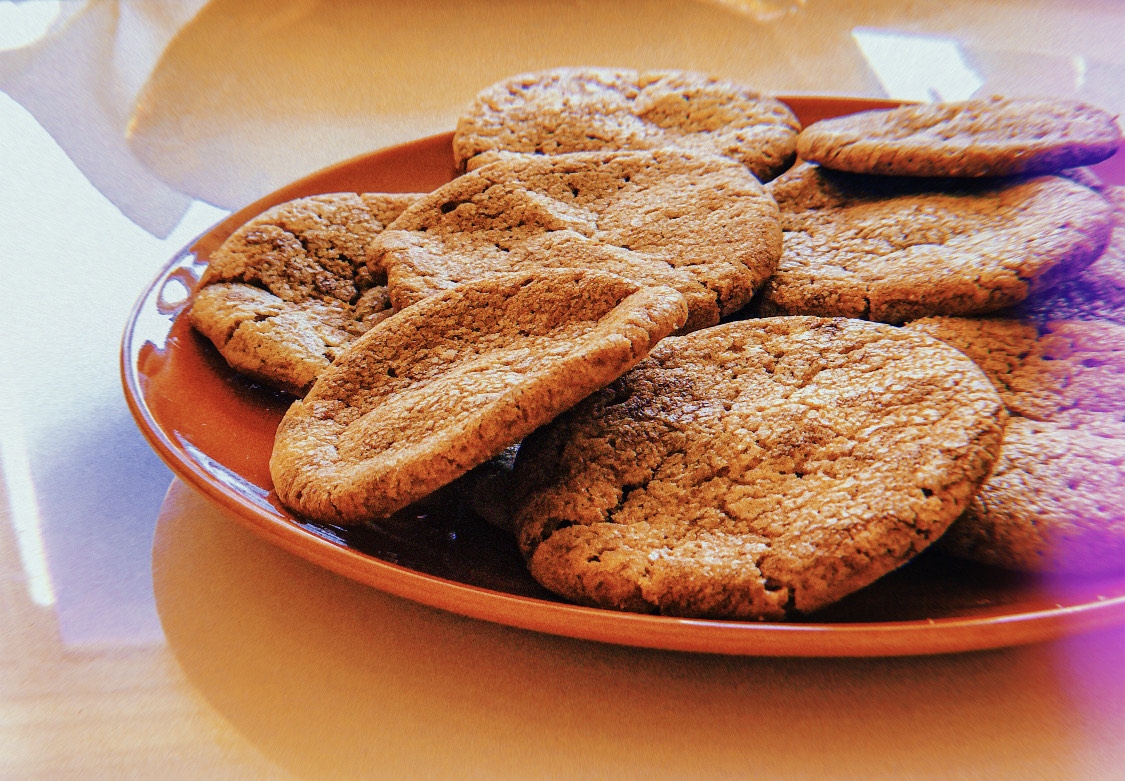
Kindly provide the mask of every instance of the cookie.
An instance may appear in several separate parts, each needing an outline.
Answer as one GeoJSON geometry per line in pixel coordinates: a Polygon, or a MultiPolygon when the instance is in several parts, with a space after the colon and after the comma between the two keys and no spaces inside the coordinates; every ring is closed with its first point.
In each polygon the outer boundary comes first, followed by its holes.
{"type": "Polygon", "coordinates": [[[1053,320],[1107,320],[1125,326],[1125,187],[1108,185],[1095,184],[1114,207],[1114,225],[1108,247],[1096,261],[1076,275],[1063,281],[1051,288],[1031,296],[1019,305],[1014,315],[1043,323],[1053,320]]]}
{"type": "Polygon", "coordinates": [[[553,154],[581,151],[670,148],[720,154],[741,162],[765,182],[791,165],[800,124],[793,112],[782,102],[733,82],[696,73],[677,71],[644,71],[602,68],[563,68],[514,76],[482,91],[459,119],[453,141],[455,161],[465,170],[493,160],[498,152],[553,154]]]}
{"type": "Polygon", "coordinates": [[[1009,413],[1002,452],[993,472],[965,512],[938,544],[944,549],[965,558],[1016,570],[1094,574],[1125,570],[1125,326],[1106,322],[1062,321],[1039,325],[1015,319],[928,318],[909,324],[908,328],[940,338],[977,362],[998,388],[1009,413]]]}
{"type": "Polygon", "coordinates": [[[1002,403],[988,380],[970,360],[937,340],[896,327],[854,320],[793,317],[737,321],[662,341],[644,362],[522,442],[516,464],[513,520],[532,575],[547,588],[575,602],[618,610],[713,618],[780,619],[814,611],[862,587],[905,562],[938,538],[964,509],[1000,449],[1002,403]]]}
{"type": "Polygon", "coordinates": [[[1007,179],[963,180],[884,177],[839,172],[804,163],[766,186],[781,210],[784,235],[783,251],[776,275],[764,286],[760,312],[767,315],[790,314],[851,317],[893,323],[925,316],[981,314],[1017,304],[1032,293],[1048,289],[1093,262],[1102,253],[1110,237],[1114,209],[1103,196],[1067,178],[1048,176],[1023,180],[1007,179]]]}
{"type": "Polygon", "coordinates": [[[299,395],[306,391],[315,379],[352,340],[391,313],[384,272],[365,263],[368,243],[421,194],[334,193],[301,198],[274,206],[241,226],[212,255],[189,314],[194,328],[211,340],[230,366],[261,381],[299,395]]]}
{"type": "Polygon", "coordinates": [[[1076,101],[993,98],[956,102],[942,102],[866,111],[812,123],[803,129],[796,144],[799,157],[838,170],[860,173],[932,177],[969,177],[1043,174],[1098,162],[1114,155],[1122,136],[1113,116],[1101,109],[1076,101]]]}
{"type": "Polygon", "coordinates": [[[669,150],[575,153],[553,156],[513,155],[459,177],[416,202],[372,244],[371,263],[387,269],[389,293],[395,309],[402,309],[454,285],[493,274],[539,268],[591,268],[622,275],[641,284],[671,286],[683,293],[692,311],[685,330],[707,326],[742,308],[775,268],[782,244],[777,206],[746,168],[723,157],[669,150]]]}
{"type": "Polygon", "coordinates": [[[499,453],[588,394],[612,381],[641,359],[658,340],[682,324],[688,315],[682,297],[670,288],[641,287],[622,278],[585,270],[559,270],[494,276],[462,285],[395,314],[363,335],[322,374],[304,399],[294,402],[279,425],[270,464],[275,491],[283,504],[309,519],[338,524],[354,524],[386,516],[445,485],[499,453]]]}

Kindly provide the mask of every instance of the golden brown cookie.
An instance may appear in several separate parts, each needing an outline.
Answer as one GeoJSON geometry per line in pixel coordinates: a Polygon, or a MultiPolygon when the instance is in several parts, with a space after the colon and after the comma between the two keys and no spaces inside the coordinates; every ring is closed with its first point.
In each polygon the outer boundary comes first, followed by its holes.
{"type": "Polygon", "coordinates": [[[421,194],[336,193],[306,197],[279,204],[248,221],[213,252],[189,314],[194,327],[211,340],[231,366],[259,380],[301,395],[349,342],[391,313],[382,270],[364,263],[369,242],[421,194]]]}
{"type": "Polygon", "coordinates": [[[590,68],[561,68],[542,72],[517,75],[481,91],[459,120],[453,142],[455,161],[465,169],[493,161],[497,152],[553,154],[581,151],[671,148],[720,154],[742,162],[763,181],[773,178],[791,164],[800,123],[784,103],[737,83],[696,73],[677,71],[640,72],[628,69],[590,68]]]}
{"type": "Polygon", "coordinates": [[[1108,247],[1097,260],[1079,273],[1042,292],[1032,295],[1019,305],[1015,315],[1043,322],[1054,320],[1107,320],[1125,326],[1125,187],[1092,183],[1114,206],[1114,225],[1108,247]]]}
{"type": "Polygon", "coordinates": [[[1103,252],[1110,235],[1114,210],[1103,196],[1066,178],[1050,176],[1028,179],[949,180],[873,176],[839,172],[804,163],[767,185],[781,211],[784,235],[783,251],[776,275],[764,286],[761,313],[852,317],[894,323],[930,315],[965,315],[986,313],[1018,303],[1033,292],[1048,289],[1093,262],[1103,252]]]}
{"type": "Polygon", "coordinates": [[[905,562],[938,538],[965,508],[1000,448],[1002,401],[978,367],[948,345],[901,328],[854,320],[793,317],[737,321],[665,340],[631,371],[523,441],[517,460],[514,484],[520,487],[513,518],[532,575],[546,587],[576,602],[614,609],[685,616],[778,619],[816,610],[862,587],[905,562]]]}
{"type": "Polygon", "coordinates": [[[723,157],[668,150],[575,153],[555,156],[513,155],[461,176],[418,201],[372,244],[371,263],[387,269],[389,294],[397,310],[462,282],[494,274],[538,268],[591,268],[618,274],[645,285],[668,285],[683,293],[691,310],[687,331],[719,322],[720,317],[740,310],[775,269],[782,238],[776,205],[746,168],[723,157]]]}
{"type": "Polygon", "coordinates": [[[1020,570],[1093,574],[1125,569],[1125,326],[1102,322],[1060,321],[1041,325],[1013,319],[926,318],[907,327],[940,338],[978,362],[997,387],[1009,412],[1002,453],[992,473],[965,513],[938,544],[946,550],[982,562],[1020,570]]]}
{"type": "Polygon", "coordinates": [[[363,335],[322,374],[304,399],[293,403],[279,426],[270,466],[277,494],[284,504],[312,520],[351,525],[385,516],[426,495],[497,454],[585,396],[613,380],[646,355],[653,344],[683,323],[688,313],[682,297],[670,288],[642,287],[619,277],[591,271],[562,269],[495,276],[456,287],[391,316],[363,335]]]}
{"type": "Polygon", "coordinates": [[[873,174],[966,177],[1044,174],[1098,162],[1114,154],[1122,135],[1113,116],[1101,109],[1076,101],[992,98],[957,102],[942,102],[866,111],[816,122],[803,129],[797,143],[799,157],[837,170],[873,174]]]}

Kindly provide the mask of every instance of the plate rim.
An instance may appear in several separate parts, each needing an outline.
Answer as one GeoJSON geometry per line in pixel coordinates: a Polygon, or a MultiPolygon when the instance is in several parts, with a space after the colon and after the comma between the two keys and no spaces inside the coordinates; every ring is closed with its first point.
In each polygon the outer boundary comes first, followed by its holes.
{"type": "MultiPolygon", "coordinates": [[[[876,657],[928,655],[1000,648],[1045,641],[1080,632],[1095,631],[1125,622],[1125,593],[1072,605],[1007,614],[860,623],[747,622],[627,613],[507,593],[432,575],[371,556],[318,535],[282,517],[270,515],[213,474],[165,431],[148,405],[142,385],[140,345],[135,344],[138,322],[176,272],[188,265],[204,265],[194,258],[208,236],[235,226],[272,205],[293,198],[332,174],[418,145],[442,143],[452,137],[452,130],[354,156],[313,172],[270,193],[215,223],[174,254],[137,298],[129,314],[121,341],[119,368],[125,398],[132,417],[148,443],[175,476],[271,544],[341,576],[395,596],[457,615],[544,634],[632,647],[729,655],[808,657],[876,657]]],[[[793,94],[777,96],[784,103],[887,108],[903,102],[843,95],[793,94]]]]}

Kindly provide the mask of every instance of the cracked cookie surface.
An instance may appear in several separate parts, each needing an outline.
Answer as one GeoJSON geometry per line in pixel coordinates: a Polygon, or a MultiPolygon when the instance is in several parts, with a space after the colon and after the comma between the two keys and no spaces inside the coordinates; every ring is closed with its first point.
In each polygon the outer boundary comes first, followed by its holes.
{"type": "Polygon", "coordinates": [[[752,174],[727,158],[666,150],[618,152],[588,152],[554,156],[514,155],[464,175],[419,200],[372,244],[371,262],[387,269],[389,294],[397,310],[454,285],[491,274],[538,268],[591,268],[618,274],[642,284],[672,286],[686,297],[691,313],[685,331],[709,325],[742,308],[775,269],[781,248],[781,230],[776,204],[752,174]]]}
{"type": "Polygon", "coordinates": [[[1114,210],[1105,197],[1067,178],[1049,176],[1030,179],[946,180],[871,176],[833,171],[804,163],[766,186],[780,207],[783,230],[783,250],[776,274],[764,285],[760,311],[765,315],[796,314],[851,317],[894,323],[925,316],[981,314],[1017,304],[1033,292],[1048,289],[1096,260],[1109,242],[1114,210]]]}
{"type": "Polygon", "coordinates": [[[555,154],[579,151],[672,148],[720,154],[742,163],[764,182],[791,165],[800,124],[790,109],[779,101],[735,82],[690,72],[592,68],[562,68],[512,77],[481,91],[459,120],[453,142],[456,163],[470,169],[493,160],[498,152],[555,154]]]}
{"type": "Polygon", "coordinates": [[[734,322],[665,340],[637,367],[522,442],[513,483],[519,487],[513,518],[532,575],[549,589],[579,603],[622,610],[686,616],[779,619],[822,608],[896,568],[937,539],[965,507],[999,451],[1001,400],[980,369],[958,352],[936,340],[899,328],[856,320],[786,317],[734,322]]]}
{"type": "Polygon", "coordinates": [[[1125,326],[1109,322],[1057,321],[1041,324],[1013,319],[925,318],[907,326],[948,342],[978,363],[997,387],[1009,412],[1002,453],[992,473],[966,511],[939,543],[942,548],[970,559],[1018,570],[1091,574],[1125,570],[1125,326]]]}
{"type": "Polygon", "coordinates": [[[270,465],[277,495],[285,505],[312,519],[331,523],[352,524],[385,516],[430,493],[496,455],[591,392],[612,381],[646,355],[654,343],[683,323],[688,313],[682,297],[671,288],[641,287],[622,278],[587,270],[564,269],[495,276],[463,285],[395,314],[364,334],[319,378],[305,398],[292,404],[279,426],[270,465]]]}
{"type": "Polygon", "coordinates": [[[333,193],[296,199],[274,206],[240,226],[212,255],[189,314],[193,326],[210,340],[232,367],[261,381],[301,395],[349,342],[391,313],[383,270],[365,265],[368,243],[421,194],[333,193]]]}
{"type": "Polygon", "coordinates": [[[803,129],[797,143],[799,157],[837,170],[873,174],[972,177],[1040,174],[1098,162],[1114,154],[1122,136],[1113,116],[1099,108],[1075,101],[992,98],[957,102],[940,102],[866,111],[816,122],[803,129]]]}
{"type": "Polygon", "coordinates": [[[1097,260],[1078,274],[1063,281],[1051,288],[1031,296],[1019,305],[1016,314],[1041,322],[1053,320],[1107,320],[1125,326],[1125,186],[1104,186],[1093,184],[1113,205],[1114,222],[1111,237],[1107,248],[1097,260]]]}

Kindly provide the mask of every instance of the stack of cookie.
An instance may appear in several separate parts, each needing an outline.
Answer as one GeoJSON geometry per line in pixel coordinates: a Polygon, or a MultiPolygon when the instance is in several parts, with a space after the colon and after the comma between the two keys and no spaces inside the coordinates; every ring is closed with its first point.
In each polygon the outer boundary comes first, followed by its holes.
{"type": "Polygon", "coordinates": [[[1125,282],[1117,227],[1122,219],[1120,188],[1104,187],[1085,166],[1114,153],[1121,135],[1111,116],[1081,103],[997,99],[910,107],[830,119],[804,129],[797,147],[807,161],[769,185],[784,214],[786,250],[779,270],[763,294],[761,312],[816,312],[908,323],[906,328],[943,339],[982,366],[1003,397],[1008,417],[1001,459],[966,511],[939,543],[945,550],[986,563],[1028,571],[1098,574],[1125,569],[1125,318],[1125,282]]]}
{"type": "Polygon", "coordinates": [[[1048,290],[1090,265],[1106,249],[1113,221],[1113,206],[1099,193],[1059,173],[1109,157],[1121,137],[1112,116],[1078,103],[993,99],[954,104],[934,104],[868,112],[817,122],[802,131],[798,147],[805,162],[768,185],[784,213],[786,250],[779,269],[764,291],[760,314],[811,314],[855,317],[895,323],[926,315],[978,315],[1009,307],[1048,290]]]}
{"type": "MultiPolygon", "coordinates": [[[[1081,167],[1113,153],[1120,135],[1111,117],[1077,104],[1001,101],[920,107],[801,126],[785,104],[732,82],[691,73],[564,68],[512,78],[483,91],[465,112],[452,143],[461,175],[428,195],[330,194],[285,203],[248,222],[214,253],[191,310],[192,321],[238,370],[298,395],[278,430],[271,470],[280,501],[308,519],[355,525],[386,516],[456,480],[468,487],[464,498],[517,536],[532,575],[553,592],[584,605],[674,615],[774,620],[807,614],[872,582],[934,543],[1003,566],[1105,569],[1090,565],[1093,539],[1125,540],[1121,479],[1120,323],[1041,325],[1054,301],[1084,306],[1071,278],[1087,266],[1117,284],[1103,258],[1116,212],[1081,167]],[[1012,432],[1028,427],[1066,457],[1069,495],[1090,492],[1076,471],[1085,462],[1102,467],[1093,498],[1071,513],[1065,545],[1043,531],[1041,554],[1000,555],[994,540],[1030,540],[1012,514],[1038,521],[1041,496],[1061,480],[1030,467],[1012,432]],[[1058,389],[1046,401],[1034,386],[1047,375],[1058,389]],[[971,317],[1003,310],[1009,326],[971,317]],[[1011,484],[1032,485],[1030,497],[1011,498],[1011,484]]],[[[1106,564],[1122,564],[1119,546],[1106,564]]]]}

